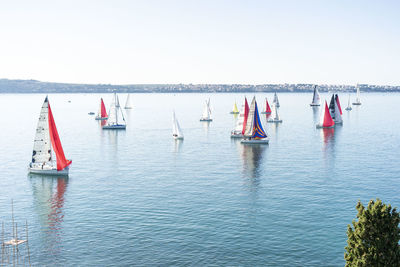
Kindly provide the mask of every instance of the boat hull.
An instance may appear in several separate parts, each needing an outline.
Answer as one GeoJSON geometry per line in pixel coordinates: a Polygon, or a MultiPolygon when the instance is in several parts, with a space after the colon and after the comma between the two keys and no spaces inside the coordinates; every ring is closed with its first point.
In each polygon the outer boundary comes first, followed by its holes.
{"type": "Polygon", "coordinates": [[[351,108],[347,108],[344,110],[350,111],[353,109],[351,108]]]}
{"type": "Polygon", "coordinates": [[[355,102],[356,103],[351,103],[354,105],[361,105],[361,103],[355,102]]]}
{"type": "Polygon", "coordinates": [[[318,129],[325,129],[334,128],[334,124],[333,126],[326,127],[319,124],[317,124],[316,127],[318,129]]]}
{"type": "Polygon", "coordinates": [[[241,134],[231,134],[230,138],[231,136],[231,138],[238,139],[243,138],[243,135],[241,134]]]}
{"type": "Polygon", "coordinates": [[[132,109],[132,107],[125,107],[125,109],[132,109]]]}
{"type": "Polygon", "coordinates": [[[261,114],[271,114],[271,112],[261,112],[261,114]]]}
{"type": "Polygon", "coordinates": [[[60,171],[59,171],[55,168],[47,168],[45,169],[28,167],[28,169],[29,173],[34,174],[46,175],[51,176],[68,176],[69,174],[69,167],[67,167],[64,169],[60,171]]]}
{"type": "Polygon", "coordinates": [[[101,128],[104,130],[126,130],[126,125],[106,125],[101,128]]]}
{"type": "Polygon", "coordinates": [[[239,112],[232,112],[234,111],[230,112],[230,114],[239,114],[239,112]]]}
{"type": "Polygon", "coordinates": [[[185,138],[182,136],[174,136],[172,137],[176,140],[182,140],[185,138]]]}
{"type": "Polygon", "coordinates": [[[266,139],[242,139],[241,142],[243,144],[253,145],[262,144],[269,144],[269,139],[265,138],[266,139]]]}
{"type": "Polygon", "coordinates": [[[213,120],[211,119],[207,119],[201,118],[200,121],[210,122],[213,120]]]}
{"type": "Polygon", "coordinates": [[[312,104],[311,102],[310,106],[313,106],[311,107],[316,106],[320,106],[320,104],[312,104]]]}
{"type": "Polygon", "coordinates": [[[271,119],[266,122],[271,123],[281,123],[284,121],[280,120],[277,120],[271,119]]]}
{"type": "Polygon", "coordinates": [[[95,120],[106,120],[109,118],[107,117],[103,117],[105,118],[101,117],[95,117],[95,120]]]}

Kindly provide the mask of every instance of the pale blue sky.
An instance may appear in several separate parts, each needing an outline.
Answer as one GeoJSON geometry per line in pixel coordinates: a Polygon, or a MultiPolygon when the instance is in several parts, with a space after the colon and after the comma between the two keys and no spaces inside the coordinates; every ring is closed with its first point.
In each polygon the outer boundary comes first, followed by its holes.
{"type": "Polygon", "coordinates": [[[251,84],[274,83],[313,83],[346,84],[366,83],[400,85],[400,1],[330,1],[326,0],[270,1],[237,1],[209,0],[155,1],[150,0],[136,1],[43,1],[0,1],[0,78],[21,79],[34,79],[59,82],[128,84],[129,83],[242,83],[251,84]]]}

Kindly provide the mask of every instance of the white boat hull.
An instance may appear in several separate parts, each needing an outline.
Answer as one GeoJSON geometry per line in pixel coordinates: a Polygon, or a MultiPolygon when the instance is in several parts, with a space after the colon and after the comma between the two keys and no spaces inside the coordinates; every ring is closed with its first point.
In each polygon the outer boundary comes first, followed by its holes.
{"type": "Polygon", "coordinates": [[[325,129],[334,128],[334,125],[329,127],[325,127],[319,124],[317,124],[316,127],[318,129],[325,129]]]}
{"type": "Polygon", "coordinates": [[[185,138],[182,136],[174,136],[172,137],[176,140],[182,140],[185,138]]]}
{"type": "Polygon", "coordinates": [[[69,172],[69,167],[67,167],[64,169],[60,171],[58,171],[56,167],[52,168],[47,168],[43,169],[35,167],[28,167],[28,169],[29,173],[36,174],[46,175],[53,176],[68,176],[69,172]]]}
{"type": "Polygon", "coordinates": [[[320,106],[320,104],[312,104],[311,102],[310,106],[320,106]]]}
{"type": "Polygon", "coordinates": [[[356,102],[351,104],[355,105],[361,105],[361,103],[359,102],[356,102]]]}
{"type": "Polygon", "coordinates": [[[132,109],[132,107],[125,107],[125,109],[132,109]]]}
{"type": "Polygon", "coordinates": [[[230,112],[230,114],[239,114],[239,112],[232,112],[234,111],[230,112]]]}
{"type": "Polygon", "coordinates": [[[104,130],[124,130],[126,129],[126,125],[105,125],[101,128],[104,130]]]}
{"type": "Polygon", "coordinates": [[[205,121],[210,122],[213,120],[211,119],[201,118],[200,121],[205,121]]]}
{"type": "Polygon", "coordinates": [[[106,117],[102,118],[104,117],[95,117],[95,120],[106,120],[109,118],[106,117]]]}
{"type": "Polygon", "coordinates": [[[243,144],[248,144],[252,145],[259,144],[269,144],[269,139],[267,138],[263,139],[242,139],[241,142],[243,144]]]}
{"type": "Polygon", "coordinates": [[[243,138],[243,135],[241,134],[237,134],[231,133],[231,138],[239,138],[237,139],[242,138],[243,138]]]}

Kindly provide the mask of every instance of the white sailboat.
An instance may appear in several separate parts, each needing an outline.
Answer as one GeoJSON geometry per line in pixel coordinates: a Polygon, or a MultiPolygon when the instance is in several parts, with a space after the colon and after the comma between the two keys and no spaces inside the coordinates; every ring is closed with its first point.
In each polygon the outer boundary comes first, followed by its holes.
{"type": "Polygon", "coordinates": [[[275,104],[279,109],[280,106],[278,97],[276,91],[274,95],[273,104],[275,104]]]}
{"type": "Polygon", "coordinates": [[[205,104],[203,109],[203,113],[201,119],[200,117],[200,121],[210,121],[208,122],[212,121],[211,112],[210,103],[210,99],[207,101],[206,99],[205,104]]]}
{"type": "Polygon", "coordinates": [[[184,136],[179,124],[178,120],[176,118],[175,112],[173,112],[173,138],[176,140],[183,140],[184,138],[184,136]]]}
{"type": "Polygon", "coordinates": [[[245,99],[245,103],[242,106],[242,108],[240,112],[239,117],[237,121],[235,129],[232,131],[231,132],[231,138],[243,138],[243,134],[245,129],[245,125],[247,122],[248,115],[249,111],[249,108],[246,97],[245,99]]]}
{"type": "Polygon", "coordinates": [[[335,103],[334,118],[335,125],[341,125],[343,124],[343,120],[341,114],[342,114],[341,112],[339,99],[337,95],[336,95],[335,99],[335,103]]]}
{"type": "Polygon", "coordinates": [[[128,93],[125,105],[125,109],[132,109],[133,107],[130,100],[130,94],[128,93]]]}
{"type": "Polygon", "coordinates": [[[31,162],[28,169],[30,173],[49,175],[68,175],[69,169],[69,165],[73,162],[66,159],[64,153],[51,109],[47,95],[43,103],[37,125],[31,162]],[[52,151],[54,151],[56,158],[56,163],[52,159],[52,151]]]}
{"type": "Polygon", "coordinates": [[[356,96],[356,100],[357,101],[353,102],[353,105],[361,105],[360,95],[360,91],[359,86],[357,86],[356,96]]]}
{"type": "Polygon", "coordinates": [[[311,102],[310,106],[320,106],[320,97],[317,87],[317,85],[314,85],[314,89],[312,103],[311,102]]]}
{"type": "Polygon", "coordinates": [[[244,138],[241,141],[242,144],[268,144],[269,140],[262,126],[261,120],[260,119],[256,100],[254,96],[249,110],[249,112],[248,117],[244,134],[244,138]]]}
{"type": "Polygon", "coordinates": [[[267,122],[272,123],[282,123],[282,121],[279,116],[278,112],[279,108],[274,104],[273,104],[271,117],[269,118],[267,122]]]}
{"type": "Polygon", "coordinates": [[[120,108],[118,96],[115,92],[113,98],[109,111],[109,115],[108,117],[107,124],[102,127],[102,129],[107,130],[125,130],[126,128],[126,124],[124,116],[121,108],[120,108]],[[120,116],[122,117],[122,121],[120,120],[120,116]]]}
{"type": "Polygon", "coordinates": [[[350,99],[350,93],[349,95],[347,108],[346,106],[345,110],[350,111],[352,110],[350,99]]]}

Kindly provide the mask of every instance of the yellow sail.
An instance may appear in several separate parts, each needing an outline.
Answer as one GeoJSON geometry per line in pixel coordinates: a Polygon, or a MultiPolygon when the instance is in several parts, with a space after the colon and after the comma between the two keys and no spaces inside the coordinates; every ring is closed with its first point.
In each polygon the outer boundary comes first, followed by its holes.
{"type": "Polygon", "coordinates": [[[235,101],[232,113],[236,113],[234,114],[239,113],[239,111],[237,107],[236,103],[235,101]]]}

